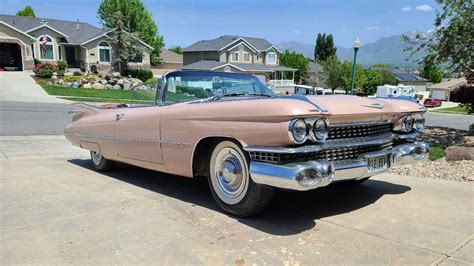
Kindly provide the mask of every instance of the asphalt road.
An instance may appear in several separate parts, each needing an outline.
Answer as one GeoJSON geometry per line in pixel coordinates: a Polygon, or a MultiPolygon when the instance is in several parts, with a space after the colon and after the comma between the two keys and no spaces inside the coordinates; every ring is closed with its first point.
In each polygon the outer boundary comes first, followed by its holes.
{"type": "Polygon", "coordinates": [[[463,115],[449,114],[429,112],[425,114],[425,122],[427,126],[435,126],[446,127],[463,130],[469,130],[469,125],[474,124],[474,115],[463,115]]]}
{"type": "Polygon", "coordinates": [[[64,128],[72,120],[68,113],[71,109],[70,104],[54,103],[17,102],[0,101],[0,135],[52,135],[63,134],[64,128]]]}
{"type": "MultiPolygon", "coordinates": [[[[0,102],[0,135],[51,135],[62,134],[65,127],[71,120],[67,113],[71,109],[70,104],[54,103],[15,102],[0,102]]],[[[449,127],[457,129],[468,130],[469,125],[474,123],[474,116],[431,113],[425,114],[427,126],[436,126],[449,127]]]]}
{"type": "Polygon", "coordinates": [[[201,179],[189,179],[123,165],[111,172],[101,173],[92,170],[87,152],[71,147],[62,136],[2,136],[0,141],[0,260],[2,265],[26,264],[150,264],[177,265],[190,264],[245,265],[262,264],[279,265],[342,264],[459,264],[472,265],[474,261],[474,210],[473,197],[474,183],[438,180],[386,174],[380,175],[357,187],[337,185],[302,193],[277,192],[269,208],[260,215],[249,219],[240,219],[223,213],[213,200],[206,181],[201,179]]]}

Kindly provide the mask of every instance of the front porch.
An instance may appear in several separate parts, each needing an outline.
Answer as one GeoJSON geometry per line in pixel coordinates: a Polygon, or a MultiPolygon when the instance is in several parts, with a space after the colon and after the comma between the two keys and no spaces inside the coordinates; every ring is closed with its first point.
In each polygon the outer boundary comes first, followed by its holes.
{"type": "Polygon", "coordinates": [[[274,88],[283,87],[293,87],[295,83],[294,79],[297,69],[290,68],[281,66],[276,66],[278,67],[272,67],[273,71],[270,75],[269,80],[269,85],[274,88]]]}

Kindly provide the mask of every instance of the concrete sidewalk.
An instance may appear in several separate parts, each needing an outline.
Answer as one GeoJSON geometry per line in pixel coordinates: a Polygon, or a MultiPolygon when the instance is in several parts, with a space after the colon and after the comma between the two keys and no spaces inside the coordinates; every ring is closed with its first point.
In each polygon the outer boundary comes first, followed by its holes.
{"type": "Polygon", "coordinates": [[[30,72],[0,72],[0,101],[8,101],[31,102],[54,103],[68,103],[69,101],[56,98],[56,97],[48,95],[34,80],[31,76],[34,73],[30,72]]]}
{"type": "Polygon", "coordinates": [[[235,218],[222,212],[213,200],[205,180],[183,178],[123,165],[111,173],[99,173],[91,169],[86,152],[72,147],[60,136],[37,136],[33,137],[0,137],[0,153],[3,157],[0,166],[0,246],[1,264],[127,264],[265,264],[277,265],[288,264],[429,264],[433,263],[473,265],[474,261],[474,184],[383,174],[355,188],[339,185],[302,193],[278,192],[268,209],[258,216],[250,219],[235,218]]]}

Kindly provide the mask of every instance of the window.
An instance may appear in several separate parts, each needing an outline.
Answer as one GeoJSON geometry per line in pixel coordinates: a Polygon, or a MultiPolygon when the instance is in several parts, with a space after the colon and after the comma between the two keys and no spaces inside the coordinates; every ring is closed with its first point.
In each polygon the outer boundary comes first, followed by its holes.
{"type": "Polygon", "coordinates": [[[45,60],[54,60],[53,44],[52,40],[49,36],[43,35],[37,40],[39,40],[40,54],[40,59],[45,60]]]}
{"type": "Polygon", "coordinates": [[[230,61],[233,62],[238,62],[239,60],[239,53],[237,52],[232,52],[230,56],[230,61]]]}
{"type": "Polygon", "coordinates": [[[276,64],[276,54],[277,53],[271,52],[267,54],[266,59],[266,64],[276,64]]]}
{"type": "Polygon", "coordinates": [[[109,44],[106,42],[100,42],[98,47],[99,53],[99,62],[102,63],[110,63],[111,61],[111,53],[109,44]]]}
{"type": "Polygon", "coordinates": [[[249,53],[244,53],[244,62],[251,62],[251,57],[249,53]]]}

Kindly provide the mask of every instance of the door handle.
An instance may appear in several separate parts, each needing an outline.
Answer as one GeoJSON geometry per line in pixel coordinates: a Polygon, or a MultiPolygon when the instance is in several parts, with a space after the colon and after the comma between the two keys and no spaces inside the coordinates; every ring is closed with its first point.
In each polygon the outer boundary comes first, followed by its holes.
{"type": "Polygon", "coordinates": [[[125,114],[116,114],[116,121],[120,120],[124,115],[125,114]]]}

